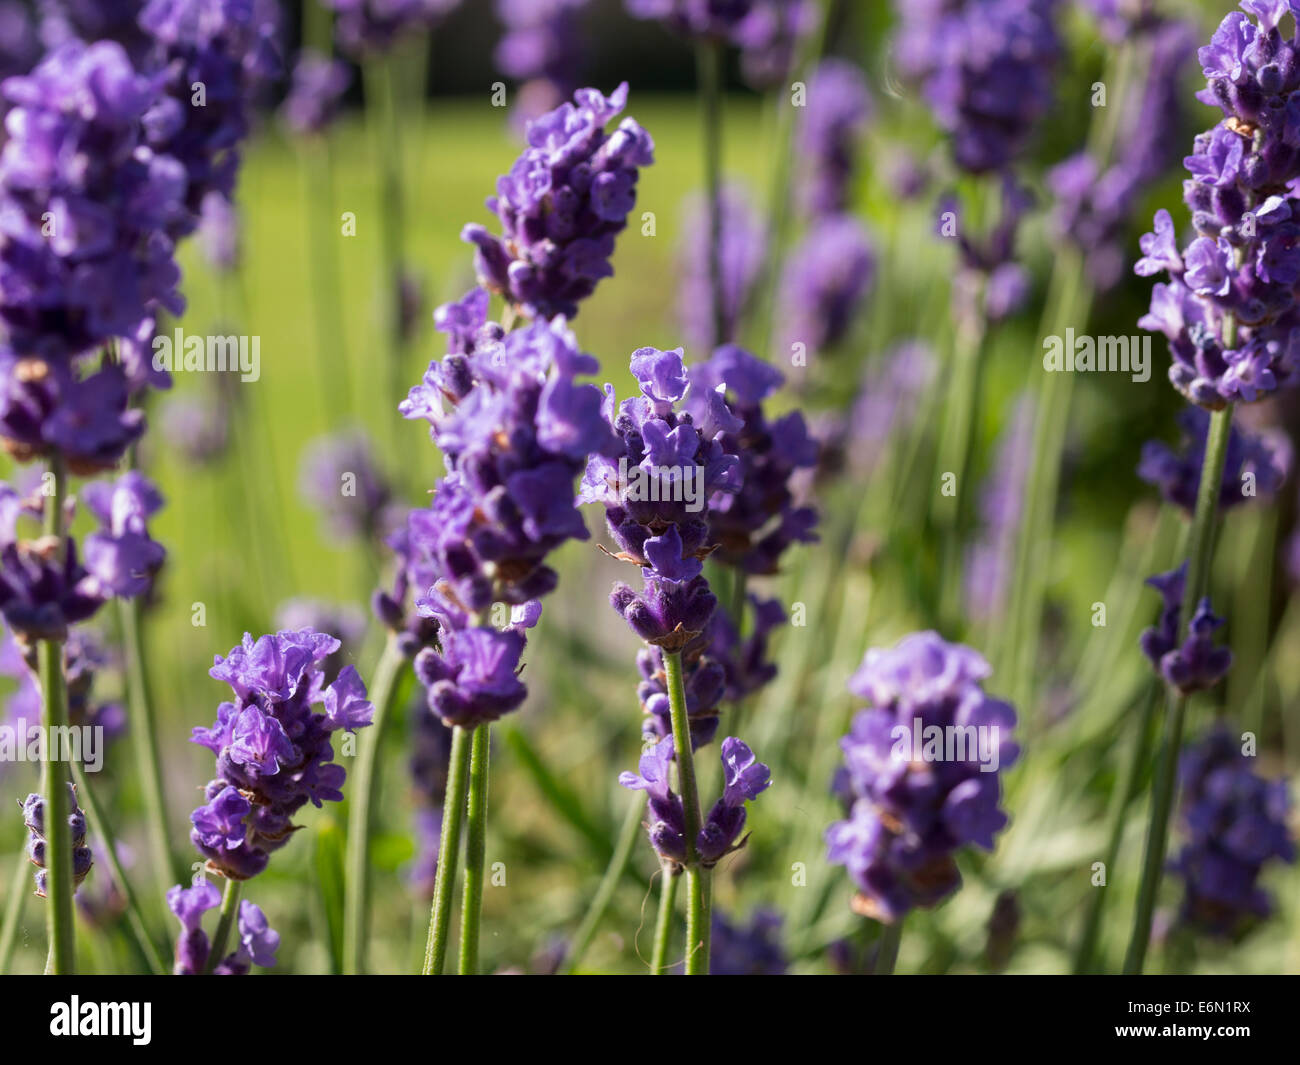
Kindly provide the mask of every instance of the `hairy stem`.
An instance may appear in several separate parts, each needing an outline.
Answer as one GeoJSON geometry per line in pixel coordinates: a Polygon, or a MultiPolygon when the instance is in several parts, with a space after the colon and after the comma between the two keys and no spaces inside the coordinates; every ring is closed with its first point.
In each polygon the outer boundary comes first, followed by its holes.
{"type": "Polygon", "coordinates": [[[668,953],[672,930],[676,895],[681,876],[680,869],[669,863],[665,863],[660,888],[660,896],[651,961],[651,975],[663,975],[667,973],[668,965],[668,953]]]}
{"type": "Polygon", "coordinates": [[[162,899],[172,885],[186,878],[179,876],[169,842],[169,833],[153,702],[143,647],[140,599],[121,599],[118,603],[126,665],[128,705],[130,709],[131,733],[139,782],[145,804],[147,836],[159,895],[162,899]]]}
{"type": "MultiPolygon", "coordinates": [[[[1153,785],[1152,799],[1136,913],[1124,965],[1124,974],[1137,974],[1142,972],[1148,946],[1157,893],[1163,876],[1169,819],[1176,789],[1176,778],[1188,697],[1172,688],[1169,692],[1163,741],[1153,785]]],[[[1186,631],[1196,605],[1208,587],[1213,550],[1217,504],[1221,485],[1233,409],[1231,405],[1213,413],[1208,432],[1195,513],[1189,536],[1189,555],[1180,626],[1186,631]]],[[[1225,343],[1230,345],[1235,337],[1235,326],[1230,322],[1225,332],[1225,343]]]]}
{"type": "Polygon", "coordinates": [[[89,785],[82,763],[73,761],[72,769],[78,791],[79,802],[85,812],[90,831],[101,841],[113,877],[126,903],[126,919],[131,935],[157,975],[165,975],[171,970],[165,959],[165,952],[161,950],[150,933],[139,904],[138,898],[121,864],[115,843],[116,837],[99,802],[89,785]]]}
{"type": "Polygon", "coordinates": [[[459,960],[459,975],[473,975],[477,974],[479,941],[485,870],[487,815],[489,780],[490,726],[484,722],[474,729],[472,738],[467,816],[466,859],[461,917],[462,921],[459,960]]]}
{"type": "Polygon", "coordinates": [[[237,916],[242,885],[242,881],[228,879],[224,888],[217,926],[212,939],[208,957],[204,972],[210,975],[225,955],[231,932],[237,916]]]}
{"type": "Polygon", "coordinates": [[[452,890],[459,860],[460,840],[466,800],[471,748],[470,731],[456,725],[453,730],[448,779],[444,799],[438,860],[423,969],[423,975],[442,975],[447,955],[452,903],[452,890]]]}
{"type": "MultiPolygon", "coordinates": [[[[68,975],[75,971],[75,933],[73,907],[74,892],[72,842],[69,820],[71,813],[67,768],[50,756],[43,762],[42,789],[46,804],[44,820],[46,840],[45,857],[47,873],[47,926],[50,951],[47,972],[57,975],[68,975]]],[[[47,737],[64,732],[69,724],[62,658],[62,642],[58,640],[40,640],[37,646],[38,670],[42,699],[42,723],[47,737]]],[[[62,560],[66,551],[63,523],[63,512],[66,495],[66,476],[62,458],[56,453],[50,463],[54,491],[45,499],[44,534],[57,540],[57,557],[62,560]]]]}

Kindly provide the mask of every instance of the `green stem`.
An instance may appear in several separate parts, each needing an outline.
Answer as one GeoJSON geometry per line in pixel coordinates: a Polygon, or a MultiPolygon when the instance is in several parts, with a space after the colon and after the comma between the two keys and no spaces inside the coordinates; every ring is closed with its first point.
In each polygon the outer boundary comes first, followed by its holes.
{"type": "Polygon", "coordinates": [[[170,968],[165,959],[165,955],[150,934],[139,904],[138,898],[119,860],[115,842],[117,838],[87,780],[84,768],[80,762],[74,761],[72,767],[80,804],[85,812],[90,830],[103,844],[103,850],[107,857],[112,876],[119,888],[126,903],[126,916],[129,930],[138,947],[148,960],[156,975],[166,975],[170,968]]]}
{"type": "Polygon", "coordinates": [[[18,854],[6,902],[3,921],[0,925],[0,974],[8,974],[17,937],[17,933],[28,893],[27,881],[30,876],[30,863],[24,850],[18,854]]]}
{"type": "MultiPolygon", "coordinates": [[[[959,328],[953,358],[944,424],[939,445],[939,472],[941,477],[951,473],[954,478],[954,496],[941,496],[937,510],[942,536],[940,604],[939,615],[945,630],[950,634],[956,631],[961,611],[963,567],[961,525],[966,503],[973,495],[966,483],[976,439],[976,413],[980,407],[984,361],[982,354],[986,331],[981,312],[975,312],[981,321],[967,323],[959,328]]],[[[982,303],[982,293],[976,297],[977,303],[982,303]]]]}
{"type": "Polygon", "coordinates": [[[872,973],[876,975],[893,975],[895,971],[899,947],[901,939],[902,921],[900,920],[892,924],[886,924],[882,926],[881,934],[877,942],[877,951],[872,973]]]}
{"type": "Polygon", "coordinates": [[[349,818],[346,859],[346,896],[344,912],[344,942],[343,973],[358,975],[364,973],[371,891],[371,868],[369,860],[369,845],[373,827],[377,781],[376,766],[398,687],[397,680],[406,659],[399,648],[396,638],[390,635],[375,671],[372,700],[375,710],[371,725],[361,734],[349,818]]]}
{"type": "Polygon", "coordinates": [[[685,966],[686,975],[709,975],[711,935],[711,889],[712,869],[701,864],[687,867],[686,874],[688,899],[687,904],[687,950],[685,966]]]}
{"type": "MultiPolygon", "coordinates": [[[[71,812],[67,770],[51,757],[43,762],[42,789],[46,804],[45,812],[47,885],[47,925],[50,950],[47,971],[56,975],[71,975],[75,969],[75,933],[73,909],[74,893],[72,843],[69,821],[71,812]]],[[[69,724],[62,660],[62,642],[58,640],[40,640],[37,645],[38,671],[42,698],[42,723],[47,737],[63,733],[69,724]]],[[[66,493],[66,477],[62,459],[57,453],[50,463],[54,491],[45,499],[44,534],[57,540],[56,554],[61,560],[66,550],[63,526],[63,512],[66,493]]]]}
{"type": "Polygon", "coordinates": [[[438,860],[423,970],[423,975],[442,975],[448,947],[452,902],[452,890],[459,860],[460,840],[465,807],[471,743],[469,730],[456,725],[453,730],[448,779],[444,798],[438,860]]]}
{"type": "Polygon", "coordinates": [[[148,840],[160,899],[172,885],[185,879],[178,875],[170,848],[166,809],[152,696],[144,658],[139,599],[123,599],[118,602],[126,664],[128,704],[130,708],[131,733],[140,785],[145,805],[148,840]]]}
{"type": "Polygon", "coordinates": [[[225,955],[228,941],[238,912],[242,881],[228,879],[224,888],[217,926],[211,942],[208,958],[204,970],[206,974],[211,974],[225,955]]]}
{"type": "MultiPolygon", "coordinates": [[[[390,55],[370,61],[363,70],[368,98],[367,109],[377,120],[376,143],[382,166],[380,211],[382,268],[384,272],[385,327],[389,345],[389,399],[395,404],[405,395],[406,389],[402,327],[402,292],[404,215],[401,128],[395,55],[390,55]]],[[[401,435],[395,435],[395,445],[400,445],[401,435]]]]}
{"type": "MultiPolygon", "coordinates": [[[[1103,859],[1105,874],[1109,879],[1114,874],[1130,806],[1137,793],[1142,769],[1147,764],[1151,743],[1151,729],[1160,693],[1160,685],[1152,679],[1143,698],[1132,749],[1112,796],[1107,843],[1103,859]]],[[[1074,960],[1074,975],[1083,975],[1092,972],[1106,899],[1106,887],[1094,887],[1074,960]]]]}
{"type": "Polygon", "coordinates": [[[696,47],[696,58],[703,117],[703,141],[709,234],[708,239],[712,340],[710,349],[726,341],[726,316],[722,272],[721,167],[722,138],[721,89],[722,43],[713,41],[702,41],[696,47]]]}
{"type": "Polygon", "coordinates": [[[459,962],[459,975],[477,975],[480,927],[485,873],[487,815],[489,780],[490,725],[483,723],[474,728],[472,739],[467,817],[465,873],[461,915],[462,919],[459,962]]]}
{"type": "MultiPolygon", "coordinates": [[[[1154,783],[1142,873],[1132,935],[1124,963],[1124,974],[1141,974],[1147,950],[1156,898],[1163,874],[1169,819],[1176,787],[1176,775],[1188,697],[1170,688],[1163,741],[1154,783]]],[[[1213,550],[1218,497],[1221,485],[1233,408],[1229,405],[1211,416],[1194,517],[1189,536],[1188,566],[1182,606],[1181,627],[1186,631],[1198,602],[1208,587],[1213,550]]],[[[1225,347],[1231,347],[1235,341],[1235,323],[1230,319],[1225,328],[1225,347]]]]}
{"type": "Polygon", "coordinates": [[[663,654],[680,794],[683,802],[688,894],[686,975],[707,975],[709,968],[710,936],[710,872],[700,865],[696,844],[702,821],[701,810],[689,730],[681,655],[681,650],[663,654]]]}
{"type": "Polygon", "coordinates": [[[660,896],[651,961],[651,975],[663,975],[667,973],[668,965],[668,953],[671,936],[676,895],[681,876],[680,870],[675,864],[665,863],[660,890],[660,896]]]}
{"type": "Polygon", "coordinates": [[[569,946],[566,957],[559,970],[560,974],[569,975],[576,970],[602,921],[620,881],[628,868],[639,832],[646,799],[642,793],[636,793],[630,802],[618,835],[615,848],[591,903],[569,946]]]}

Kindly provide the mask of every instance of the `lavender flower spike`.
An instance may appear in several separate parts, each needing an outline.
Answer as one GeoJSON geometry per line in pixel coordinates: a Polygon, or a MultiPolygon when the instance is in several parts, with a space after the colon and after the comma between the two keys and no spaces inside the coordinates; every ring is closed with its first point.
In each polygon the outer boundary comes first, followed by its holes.
{"type": "Polygon", "coordinates": [[[285,845],[295,830],[291,817],[308,802],[341,801],[345,769],[334,761],[331,734],[340,729],[352,731],[369,724],[374,710],[360,676],[352,666],[345,666],[334,681],[326,685],[321,664],[340,647],[337,638],[308,629],[265,635],[254,641],[249,634],[226,658],[218,656],[210,675],[231,685],[235,701],[222,703],[212,729],[196,728],[192,741],[215,752],[217,775],[205,788],[206,803],[193,812],[191,839],[214,873],[236,880],[248,879],[265,870],[271,852],[285,845]]]}
{"type": "MultiPolygon", "coordinates": [[[[30,794],[19,804],[23,812],[24,825],[28,831],[27,855],[29,860],[37,869],[35,876],[36,894],[45,899],[48,883],[46,859],[45,800],[38,794],[30,794]]],[[[80,885],[89,873],[93,864],[93,856],[90,848],[85,845],[86,827],[85,815],[78,806],[75,786],[69,781],[66,785],[69,792],[69,810],[68,821],[73,858],[73,871],[74,885],[80,885]]]]}
{"type": "MultiPolygon", "coordinates": [[[[207,969],[212,944],[202,926],[204,913],[221,905],[221,896],[216,887],[203,879],[186,889],[178,885],[168,890],[166,898],[168,907],[180,922],[181,931],[176,944],[173,974],[178,975],[202,975],[207,969]]],[[[235,949],[212,968],[213,975],[246,975],[253,964],[267,969],[276,965],[275,952],[280,944],[280,936],[272,929],[260,908],[247,900],[240,900],[236,925],[237,943],[235,949]]]]}
{"type": "Polygon", "coordinates": [[[571,319],[601,279],[614,273],[609,262],[617,234],[623,230],[634,201],[639,168],[653,163],[653,141],[633,119],[625,118],[613,133],[605,133],[605,125],[625,108],[628,88],[624,82],[607,98],[593,88],[577,90],[573,100],[529,123],[526,133],[527,147],[507,175],[498,178],[497,193],[485,203],[501,222],[503,233],[497,237],[479,224],[466,225],[461,237],[477,247],[476,268],[481,284],[490,291],[499,292],[526,317],[554,318],[559,314],[571,319]]]}
{"type": "Polygon", "coordinates": [[[848,688],[872,705],[855,716],[850,733],[841,741],[845,762],[841,776],[849,817],[830,826],[826,834],[829,862],[845,865],[859,890],[855,911],[892,924],[912,909],[933,907],[958,889],[961,880],[953,855],[970,843],[989,851],[1008,818],[999,808],[999,771],[1018,757],[1019,747],[1008,737],[1017,717],[1011,705],[985,695],[981,683],[992,671],[980,654],[963,645],[947,643],[933,631],[906,636],[894,649],[870,649],[848,688]]]}

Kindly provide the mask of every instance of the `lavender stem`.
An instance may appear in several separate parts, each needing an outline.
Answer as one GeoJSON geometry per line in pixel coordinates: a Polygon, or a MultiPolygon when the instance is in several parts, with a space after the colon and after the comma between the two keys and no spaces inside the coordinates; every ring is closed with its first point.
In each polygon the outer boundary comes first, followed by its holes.
{"type": "Polygon", "coordinates": [[[116,837],[93,791],[88,784],[82,763],[74,761],[72,767],[79,803],[85,812],[90,831],[101,840],[113,878],[125,899],[128,927],[139,948],[151,965],[155,975],[168,975],[170,968],[163,953],[150,934],[139,904],[138,897],[124,871],[117,853],[116,837]]]}
{"type": "Polygon", "coordinates": [[[894,975],[902,930],[902,918],[893,923],[883,925],[880,937],[877,942],[877,952],[872,971],[873,975],[894,975]]]}
{"type": "Polygon", "coordinates": [[[371,700],[375,708],[370,728],[361,736],[355,773],[355,792],[350,810],[346,849],[346,894],[344,914],[343,973],[360,975],[364,972],[370,898],[370,881],[369,844],[372,831],[374,802],[377,791],[376,763],[396,693],[398,675],[406,660],[395,637],[390,636],[375,671],[375,681],[371,700]]]}
{"type": "Polygon", "coordinates": [[[687,714],[681,654],[680,650],[669,653],[665,651],[662,655],[670,705],[670,716],[682,803],[687,863],[687,975],[707,975],[709,967],[710,927],[708,919],[709,903],[709,873],[700,866],[696,844],[702,823],[702,818],[687,714]]]}
{"type": "Polygon", "coordinates": [[[461,917],[462,921],[458,972],[461,976],[477,974],[479,940],[485,868],[486,830],[489,781],[490,725],[484,723],[474,727],[472,740],[468,797],[465,872],[461,917]]]}
{"type": "Polygon", "coordinates": [[[127,671],[127,692],[136,765],[145,805],[148,839],[160,899],[165,897],[167,890],[178,880],[177,869],[169,844],[169,834],[157,739],[157,728],[143,647],[139,598],[131,598],[118,601],[127,671]]]}
{"type": "Polygon", "coordinates": [[[668,963],[668,952],[673,922],[673,915],[678,885],[680,881],[680,871],[669,863],[665,863],[660,890],[660,896],[652,954],[651,961],[651,975],[663,975],[667,973],[668,963]]]}
{"type": "Polygon", "coordinates": [[[218,923],[212,939],[204,974],[210,974],[225,955],[227,943],[238,912],[242,881],[227,879],[223,893],[218,923]]]}
{"type": "MultiPolygon", "coordinates": [[[[1187,696],[1171,688],[1165,725],[1165,738],[1160,754],[1152,795],[1152,804],[1134,925],[1124,964],[1124,974],[1141,974],[1149,942],[1155,903],[1164,868],[1169,816],[1172,808],[1187,701],[1187,696]]],[[[1195,608],[1208,586],[1212,559],[1218,497],[1225,463],[1233,406],[1229,405],[1212,413],[1208,432],[1195,513],[1190,533],[1188,567],[1181,616],[1184,628],[1189,624],[1195,608]]],[[[1224,345],[1230,348],[1235,344],[1235,320],[1228,318],[1224,331],[1224,345]]]]}
{"type": "MultiPolygon", "coordinates": [[[[48,873],[47,924],[50,951],[47,972],[57,975],[71,975],[75,969],[75,931],[73,909],[74,892],[69,798],[66,770],[59,770],[60,763],[48,757],[43,764],[42,789],[48,806],[45,815],[46,839],[46,858],[48,873]]],[[[62,660],[62,642],[54,640],[40,640],[37,647],[39,680],[42,694],[42,725],[47,736],[65,730],[69,724],[62,660]]],[[[56,452],[49,462],[54,491],[45,499],[44,534],[58,539],[57,553],[61,558],[66,550],[63,526],[63,512],[66,493],[66,475],[62,457],[56,452]]]]}
{"type": "Polygon", "coordinates": [[[447,953],[452,901],[452,890],[459,858],[460,839],[465,807],[470,754],[470,732],[462,726],[454,726],[449,763],[449,772],[444,801],[438,861],[422,975],[442,975],[447,953]]]}
{"type": "Polygon", "coordinates": [[[25,851],[20,851],[17,857],[7,896],[3,920],[0,924],[0,974],[7,974],[17,937],[17,932],[28,893],[27,887],[30,865],[25,851]]]}

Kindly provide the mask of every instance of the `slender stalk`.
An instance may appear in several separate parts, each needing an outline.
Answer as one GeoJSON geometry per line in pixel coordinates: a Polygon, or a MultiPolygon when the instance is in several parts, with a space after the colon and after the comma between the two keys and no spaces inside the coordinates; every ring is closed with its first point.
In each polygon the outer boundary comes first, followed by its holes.
{"type": "Polygon", "coordinates": [[[881,934],[877,942],[877,952],[872,971],[873,975],[893,975],[895,971],[902,930],[902,921],[900,920],[892,924],[886,924],[882,926],[881,934]]]}
{"type": "MultiPolygon", "coordinates": [[[[71,813],[67,770],[50,756],[43,762],[42,789],[46,804],[45,813],[47,888],[47,926],[50,951],[47,971],[56,975],[72,974],[75,969],[75,934],[73,904],[75,885],[73,881],[72,846],[69,818],[71,813]]],[[[64,679],[61,640],[40,640],[37,646],[38,670],[42,699],[42,724],[47,736],[61,734],[69,723],[64,679]]],[[[54,491],[45,499],[44,534],[57,540],[57,556],[62,559],[66,550],[63,525],[63,512],[66,493],[66,475],[62,458],[56,454],[50,463],[54,491]]]]}
{"type": "Polygon", "coordinates": [[[644,793],[635,793],[626,811],[612,855],[589,907],[568,948],[566,957],[559,968],[561,974],[568,975],[574,972],[589,946],[607,910],[619,883],[627,869],[638,837],[645,804],[644,793]]]}
{"type": "MultiPolygon", "coordinates": [[[[367,95],[367,110],[376,120],[376,149],[381,160],[380,212],[382,268],[384,272],[384,319],[389,351],[389,400],[396,404],[405,394],[404,340],[402,334],[402,295],[404,214],[401,128],[395,55],[390,55],[370,61],[363,70],[367,95]]],[[[400,445],[400,435],[395,435],[395,445],[400,445]]],[[[395,428],[399,420],[390,419],[395,428]]]]}
{"type": "MultiPolygon", "coordinates": [[[[1164,867],[1169,818],[1176,789],[1176,774],[1188,697],[1171,688],[1169,695],[1164,738],[1154,783],[1143,865],[1133,929],[1124,964],[1124,974],[1141,974],[1149,942],[1152,917],[1164,867]]],[[[1233,409],[1231,405],[1211,415],[1194,517],[1189,536],[1188,568],[1182,606],[1181,627],[1187,629],[1196,605],[1208,586],[1213,550],[1217,503],[1225,461],[1233,409]]],[[[1225,347],[1235,343],[1235,323],[1229,321],[1225,330],[1225,347]]]]}
{"type": "Polygon", "coordinates": [[[709,975],[710,963],[711,919],[711,891],[712,869],[701,864],[695,864],[686,869],[687,893],[687,936],[686,975],[709,975]]]}
{"type": "Polygon", "coordinates": [[[9,894],[7,895],[3,920],[0,924],[0,974],[8,974],[10,964],[17,938],[17,934],[28,892],[27,879],[30,875],[30,863],[25,852],[19,852],[11,878],[9,894]]]}
{"type": "Polygon", "coordinates": [[[713,41],[701,41],[696,48],[697,69],[703,116],[703,140],[709,236],[708,242],[712,335],[710,348],[726,341],[726,315],[722,270],[722,221],[721,217],[722,89],[722,43],[713,41]]]}
{"type": "Polygon", "coordinates": [[[452,902],[452,886],[455,880],[459,856],[461,831],[466,802],[471,748],[470,731],[457,725],[453,730],[448,779],[444,800],[437,870],[422,975],[442,975],[448,947],[452,902]]]}
{"type": "Polygon", "coordinates": [[[710,873],[700,865],[696,844],[702,821],[700,803],[689,730],[681,655],[680,651],[663,654],[670,707],[670,713],[679,786],[684,812],[684,827],[687,857],[687,882],[688,898],[687,927],[688,946],[686,964],[687,975],[707,975],[709,968],[710,938],[710,873]]]}
{"type": "Polygon", "coordinates": [[[395,637],[390,636],[376,668],[372,699],[375,710],[371,724],[360,736],[346,847],[346,888],[344,912],[344,937],[343,972],[360,975],[364,972],[371,890],[371,868],[369,860],[369,845],[373,827],[377,784],[376,765],[396,694],[398,676],[406,660],[399,648],[395,637]]]}
{"type": "MultiPolygon", "coordinates": [[[[1112,796],[1107,843],[1103,860],[1106,877],[1112,876],[1115,869],[1129,809],[1137,791],[1142,768],[1147,764],[1151,743],[1151,728],[1160,694],[1160,685],[1152,680],[1143,698],[1132,749],[1112,796]]],[[[1106,899],[1105,888],[1094,888],[1075,956],[1073,971],[1076,976],[1092,972],[1106,899]]]]}
{"type": "Polygon", "coordinates": [[[112,875],[126,902],[126,918],[130,933],[139,949],[148,961],[156,975],[166,975],[170,968],[165,959],[165,955],[150,934],[142,913],[137,896],[120,862],[115,842],[117,837],[87,780],[83,765],[73,760],[72,769],[78,792],[79,803],[85,811],[90,830],[102,842],[112,875]]]}
{"type": "Polygon", "coordinates": [[[471,750],[467,820],[465,872],[462,904],[459,975],[473,975],[477,973],[479,939],[485,870],[487,813],[489,781],[490,725],[483,723],[474,728],[471,750]]]}
{"type": "Polygon", "coordinates": [[[139,781],[145,805],[148,841],[160,899],[173,884],[185,881],[178,873],[170,847],[155,716],[149,679],[144,657],[139,599],[123,599],[118,602],[126,664],[127,694],[131,723],[131,733],[139,781]]]}
{"type": "MultiPolygon", "coordinates": [[[[973,493],[966,484],[976,440],[976,413],[980,408],[983,372],[983,347],[987,331],[982,312],[975,311],[978,320],[959,325],[951,372],[944,422],[939,445],[939,472],[942,477],[951,474],[954,479],[954,496],[941,498],[937,511],[942,536],[939,614],[946,631],[955,632],[961,610],[962,576],[962,516],[973,493]]],[[[982,305],[982,292],[976,302],[982,305]]]]}
{"type": "Polygon", "coordinates": [[[674,865],[665,863],[660,890],[660,897],[651,962],[651,975],[665,975],[668,969],[668,953],[672,929],[676,895],[681,876],[680,869],[674,865]]]}
{"type": "Polygon", "coordinates": [[[212,939],[208,957],[204,972],[210,975],[225,955],[227,944],[238,912],[242,881],[228,879],[224,888],[217,926],[212,939]]]}

